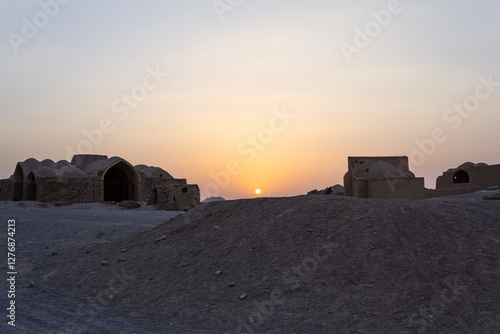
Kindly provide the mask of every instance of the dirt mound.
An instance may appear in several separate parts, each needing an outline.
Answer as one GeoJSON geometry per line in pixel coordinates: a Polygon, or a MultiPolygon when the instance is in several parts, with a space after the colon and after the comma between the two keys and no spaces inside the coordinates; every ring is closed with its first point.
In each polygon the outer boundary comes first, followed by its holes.
{"type": "Polygon", "coordinates": [[[415,201],[393,200],[369,200],[332,196],[309,195],[290,198],[267,198],[219,202],[204,204],[154,229],[117,242],[88,249],[76,250],[66,265],[68,269],[62,280],[75,295],[83,299],[96,295],[103,305],[111,304],[126,312],[159,320],[176,318],[184,324],[210,332],[247,333],[415,333],[419,332],[454,333],[477,332],[492,333],[500,330],[500,287],[498,283],[500,242],[500,202],[477,200],[429,200],[415,201]]]}
{"type": "Polygon", "coordinates": [[[310,195],[331,195],[331,194],[335,195],[339,195],[343,196],[345,194],[345,190],[343,186],[338,184],[330,187],[328,187],[322,190],[317,190],[317,189],[309,191],[307,194],[310,195]]]}

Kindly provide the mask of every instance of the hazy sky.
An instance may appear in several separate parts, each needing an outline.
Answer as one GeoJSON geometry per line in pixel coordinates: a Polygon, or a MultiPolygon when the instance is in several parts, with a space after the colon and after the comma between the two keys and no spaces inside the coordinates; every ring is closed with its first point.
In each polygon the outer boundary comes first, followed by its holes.
{"type": "Polygon", "coordinates": [[[72,152],[103,154],[122,157],[134,164],[141,163],[163,167],[174,176],[199,185],[204,197],[212,195],[228,198],[252,197],[256,188],[262,189],[262,196],[293,195],[343,182],[348,156],[373,155],[408,155],[416,176],[426,177],[426,187],[434,187],[436,177],[446,170],[467,161],[500,164],[500,20],[500,1],[409,1],[229,0],[137,1],[75,0],[7,1],[0,1],[0,85],[1,145],[0,178],[9,177],[14,171],[15,163],[29,158],[66,160],[72,152]]]}

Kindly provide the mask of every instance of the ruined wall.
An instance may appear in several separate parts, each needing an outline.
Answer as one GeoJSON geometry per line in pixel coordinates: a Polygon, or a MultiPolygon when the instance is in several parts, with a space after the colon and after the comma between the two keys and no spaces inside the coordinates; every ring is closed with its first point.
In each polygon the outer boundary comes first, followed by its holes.
{"type": "Polygon", "coordinates": [[[368,198],[395,199],[425,199],[424,184],[424,178],[387,178],[389,179],[367,180],[367,190],[368,198]]]}
{"type": "Polygon", "coordinates": [[[161,186],[157,188],[158,203],[158,207],[162,209],[176,211],[185,211],[193,208],[200,204],[200,192],[197,185],[178,184],[172,183],[165,186],[161,186]]]}
{"type": "Polygon", "coordinates": [[[142,165],[136,168],[120,157],[107,158],[103,155],[75,155],[70,163],[66,161],[55,162],[47,159],[41,162],[31,158],[17,164],[12,179],[0,180],[0,200],[33,200],[45,202],[91,203],[100,202],[105,200],[121,201],[130,198],[152,204],[160,203],[160,207],[170,210],[187,210],[199,204],[200,200],[199,189],[197,185],[187,185],[186,179],[175,179],[168,173],[160,168],[142,165]]]}
{"type": "Polygon", "coordinates": [[[431,198],[447,196],[459,195],[464,194],[476,192],[483,190],[485,190],[486,186],[474,186],[476,187],[456,188],[432,189],[425,189],[425,194],[426,198],[431,198]]]}
{"type": "Polygon", "coordinates": [[[345,196],[354,196],[353,191],[354,193],[352,182],[352,174],[351,172],[347,172],[344,176],[343,182],[344,181],[345,196]]]}
{"type": "Polygon", "coordinates": [[[13,180],[11,179],[4,179],[0,180],[0,200],[3,201],[9,201],[13,200],[13,180]]]}
{"type": "Polygon", "coordinates": [[[386,179],[363,180],[355,179],[352,180],[352,195],[349,196],[363,198],[395,199],[425,199],[424,184],[424,178],[388,178],[386,179]]]}
{"type": "Polygon", "coordinates": [[[407,199],[421,199],[425,198],[424,178],[415,178],[413,174],[409,169],[408,158],[405,156],[392,156],[390,157],[348,157],[348,171],[344,177],[345,195],[363,198],[373,198],[394,199],[398,198],[407,199]],[[364,169],[368,166],[379,161],[383,161],[370,172],[373,174],[366,174],[364,169]],[[381,173],[377,168],[387,169],[387,173],[381,173]],[[365,173],[362,177],[357,177],[361,173],[365,173]]]}
{"type": "Polygon", "coordinates": [[[186,185],[187,183],[185,179],[181,179],[161,178],[146,177],[142,172],[138,172],[140,176],[139,187],[139,201],[146,202],[152,204],[157,204],[152,202],[152,198],[154,191],[158,191],[157,189],[161,187],[165,187],[171,184],[182,184],[186,185]]]}
{"type": "Polygon", "coordinates": [[[100,202],[103,198],[103,194],[102,183],[95,177],[90,177],[86,178],[40,178],[37,182],[37,200],[43,202],[59,202],[82,203],[100,202]]]}
{"type": "Polygon", "coordinates": [[[346,192],[346,196],[351,196],[361,198],[368,198],[368,190],[367,181],[369,180],[358,180],[354,178],[351,177],[350,184],[350,193],[347,193],[347,190],[346,192]]]}

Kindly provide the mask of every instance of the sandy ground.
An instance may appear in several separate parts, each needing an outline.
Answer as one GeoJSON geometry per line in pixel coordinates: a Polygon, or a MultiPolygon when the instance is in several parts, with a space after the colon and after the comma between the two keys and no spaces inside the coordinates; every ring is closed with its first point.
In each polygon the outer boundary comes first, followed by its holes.
{"type": "MultiPolygon", "coordinates": [[[[160,333],[164,323],[153,323],[151,319],[135,318],[128,315],[121,315],[111,309],[103,309],[95,298],[78,299],[70,293],[61,289],[61,273],[66,269],[57,265],[59,259],[73,249],[84,249],[91,252],[96,245],[109,243],[134,233],[151,229],[181,213],[155,210],[151,207],[129,210],[122,209],[115,205],[95,204],[78,204],[56,207],[50,204],[30,202],[0,202],[0,220],[3,227],[0,232],[1,246],[7,259],[7,220],[16,219],[16,250],[17,272],[16,292],[17,316],[15,329],[3,322],[0,333],[156,333],[160,333]]],[[[3,291],[8,291],[6,280],[2,278],[0,286],[3,291]]],[[[8,301],[6,293],[2,293],[2,304],[7,305],[8,301]]],[[[4,260],[1,269],[6,278],[7,269],[4,260]]],[[[177,329],[179,333],[184,332],[182,327],[177,329]]],[[[81,259],[76,258],[75,264],[81,259]]]]}
{"type": "MultiPolygon", "coordinates": [[[[6,220],[16,219],[17,262],[16,331],[2,323],[1,332],[42,333],[443,333],[499,333],[500,327],[500,201],[485,201],[481,193],[418,201],[390,200],[366,200],[336,196],[314,195],[285,198],[266,198],[208,203],[184,214],[153,210],[149,208],[126,210],[103,204],[87,204],[56,207],[33,203],[0,203],[0,218],[4,226],[1,247],[6,250],[6,220]]],[[[2,279],[3,292],[9,289],[2,279]]],[[[0,299],[7,304],[6,294],[0,299]]]]}

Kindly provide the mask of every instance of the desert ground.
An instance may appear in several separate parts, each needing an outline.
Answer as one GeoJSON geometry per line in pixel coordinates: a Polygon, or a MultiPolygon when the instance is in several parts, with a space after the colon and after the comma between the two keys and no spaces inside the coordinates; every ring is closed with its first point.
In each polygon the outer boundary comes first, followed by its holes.
{"type": "MultiPolygon", "coordinates": [[[[482,200],[493,191],[426,200],[396,200],[362,199],[331,195],[308,195],[285,198],[263,198],[207,203],[185,213],[161,211],[148,206],[126,211],[113,204],[88,204],[58,205],[33,202],[0,202],[1,248],[7,258],[7,220],[16,219],[16,328],[10,327],[5,320],[0,329],[2,333],[500,333],[500,200],[482,200]]],[[[7,294],[2,292],[3,310],[8,306],[7,294]]],[[[1,290],[8,291],[7,279],[1,279],[1,290]]],[[[6,278],[7,268],[5,260],[1,268],[6,278]]]]}

